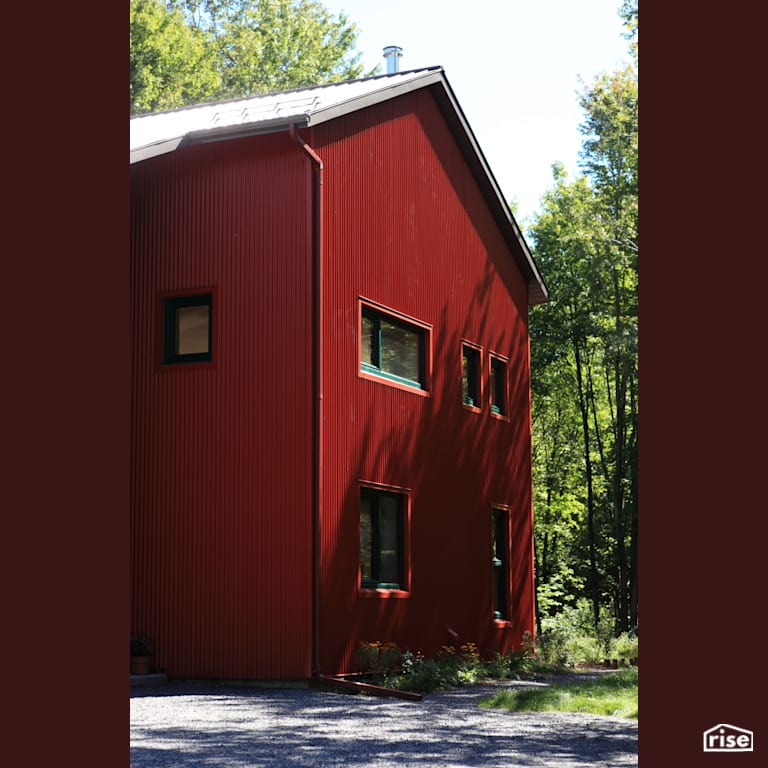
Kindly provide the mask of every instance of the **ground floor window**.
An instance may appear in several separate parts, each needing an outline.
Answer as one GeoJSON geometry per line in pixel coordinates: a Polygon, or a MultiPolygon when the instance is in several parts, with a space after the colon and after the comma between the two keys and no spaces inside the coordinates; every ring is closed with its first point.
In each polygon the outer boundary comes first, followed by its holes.
{"type": "Polygon", "coordinates": [[[509,564],[509,512],[505,509],[495,508],[492,512],[492,546],[493,614],[495,620],[508,620],[509,564]]]}
{"type": "Polygon", "coordinates": [[[405,589],[404,566],[404,523],[406,498],[404,494],[365,487],[360,490],[360,586],[364,589],[405,589]]]}

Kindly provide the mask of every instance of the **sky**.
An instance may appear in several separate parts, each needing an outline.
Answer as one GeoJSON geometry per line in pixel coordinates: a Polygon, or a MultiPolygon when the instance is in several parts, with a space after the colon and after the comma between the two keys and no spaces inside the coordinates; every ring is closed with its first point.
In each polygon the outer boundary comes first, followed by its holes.
{"type": "Polygon", "coordinates": [[[584,118],[577,96],[581,80],[589,85],[600,72],[612,72],[632,60],[618,12],[622,0],[466,0],[452,3],[445,0],[319,0],[335,17],[342,11],[359,29],[356,48],[367,71],[380,64],[380,74],[387,73],[382,49],[392,44],[403,48],[400,71],[441,65],[505,199],[517,203],[516,217],[521,226],[540,208],[540,197],[552,186],[552,164],[562,161],[571,178],[579,173],[578,155],[583,137],[578,129],[584,118]]]}

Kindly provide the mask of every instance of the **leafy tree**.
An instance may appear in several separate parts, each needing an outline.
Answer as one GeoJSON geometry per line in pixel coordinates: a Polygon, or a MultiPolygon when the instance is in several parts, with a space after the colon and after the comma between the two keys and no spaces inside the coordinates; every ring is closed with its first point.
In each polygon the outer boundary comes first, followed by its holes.
{"type": "Polygon", "coordinates": [[[222,85],[217,98],[237,97],[358,78],[375,74],[378,68],[366,72],[354,50],[358,34],[356,27],[343,12],[336,18],[321,3],[314,0],[170,0],[168,4],[183,11],[189,24],[204,36],[214,54],[222,85]]]}
{"type": "MultiPolygon", "coordinates": [[[[584,557],[578,557],[579,569],[588,588],[596,622],[599,615],[601,596],[597,526],[598,501],[597,482],[592,448],[594,438],[590,416],[590,387],[593,381],[591,373],[594,354],[593,343],[598,323],[591,295],[591,283],[596,244],[592,230],[593,191],[583,177],[570,184],[561,163],[553,167],[555,188],[544,196],[542,213],[532,228],[537,258],[554,298],[544,311],[534,313],[531,318],[532,382],[534,413],[548,412],[542,421],[551,422],[553,412],[570,417],[567,427],[547,432],[546,441],[556,441],[549,452],[556,454],[569,450],[580,457],[580,473],[570,476],[571,489],[582,505],[581,525],[586,534],[584,557]],[[557,387],[543,397],[541,379],[556,382],[557,387]],[[568,440],[567,446],[558,442],[568,440]]],[[[551,503],[550,490],[556,468],[545,468],[547,501],[537,514],[537,525],[546,530],[551,523],[551,503]]]]}
{"type": "Polygon", "coordinates": [[[624,22],[625,30],[624,37],[630,40],[630,50],[636,61],[638,53],[638,43],[637,39],[638,33],[638,0],[623,0],[619,13],[624,22]]]}
{"type": "MultiPolygon", "coordinates": [[[[601,321],[597,338],[600,349],[606,396],[605,408],[606,430],[603,434],[596,428],[602,471],[607,484],[613,546],[613,587],[618,630],[623,633],[636,624],[636,562],[637,494],[636,473],[638,405],[637,398],[638,154],[637,83],[635,67],[629,66],[619,72],[599,77],[593,86],[582,94],[581,103],[587,117],[581,129],[585,136],[582,153],[582,166],[586,171],[596,194],[593,216],[593,229],[600,244],[594,262],[593,303],[599,309],[601,321]]],[[[597,414],[597,403],[593,403],[593,413],[597,414]]]]}
{"type": "Polygon", "coordinates": [[[188,26],[181,12],[167,8],[163,0],[130,0],[130,114],[174,108],[205,99],[220,91],[221,79],[215,68],[212,54],[201,32],[188,26]]]}
{"type": "MultiPolygon", "coordinates": [[[[608,607],[618,634],[637,627],[637,495],[638,405],[637,369],[638,143],[636,66],[631,65],[619,71],[601,75],[579,95],[584,115],[581,165],[584,175],[570,182],[560,164],[553,166],[554,187],[542,199],[543,208],[530,229],[534,250],[553,296],[551,303],[531,313],[531,334],[537,586],[540,608],[552,615],[585,594],[590,599],[595,627],[608,607]]],[[[621,9],[637,61],[637,0],[626,0],[621,9]]]]}

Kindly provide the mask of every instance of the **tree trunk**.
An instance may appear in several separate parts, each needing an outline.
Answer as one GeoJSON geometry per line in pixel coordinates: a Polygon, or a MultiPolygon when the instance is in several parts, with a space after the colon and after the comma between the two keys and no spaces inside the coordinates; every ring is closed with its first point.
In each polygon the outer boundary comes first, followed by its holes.
{"type": "Polygon", "coordinates": [[[593,618],[595,629],[599,627],[600,607],[600,599],[599,578],[597,566],[595,534],[595,512],[593,476],[590,447],[590,434],[588,409],[585,395],[581,355],[581,351],[578,341],[574,336],[573,341],[576,369],[579,408],[581,415],[584,444],[584,454],[587,485],[587,509],[589,564],[589,582],[590,592],[593,609],[593,618]]]}

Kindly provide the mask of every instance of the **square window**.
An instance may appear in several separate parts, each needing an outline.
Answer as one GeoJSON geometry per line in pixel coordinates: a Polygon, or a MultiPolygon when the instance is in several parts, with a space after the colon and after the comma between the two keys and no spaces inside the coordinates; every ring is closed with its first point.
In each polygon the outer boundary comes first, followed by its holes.
{"type": "Polygon", "coordinates": [[[425,328],[363,304],[361,315],[361,334],[360,345],[361,355],[360,370],[365,373],[376,375],[395,383],[426,390],[426,362],[427,332],[425,328]]]}
{"type": "Polygon", "coordinates": [[[474,407],[480,407],[480,350],[465,343],[462,347],[462,396],[464,404],[474,407]]]}
{"type": "Polygon", "coordinates": [[[368,488],[362,488],[360,500],[360,586],[364,589],[404,589],[404,570],[403,537],[405,502],[405,495],[396,493],[380,491],[368,488]]]}
{"type": "Polygon", "coordinates": [[[508,511],[503,509],[492,509],[492,557],[493,601],[493,614],[495,620],[506,620],[508,616],[509,540],[508,511]]]}
{"type": "Polygon", "coordinates": [[[167,364],[210,361],[212,357],[212,293],[201,294],[166,298],[164,302],[164,352],[163,361],[167,364]]]}
{"type": "Polygon", "coordinates": [[[498,357],[491,356],[490,361],[490,370],[489,385],[491,401],[490,409],[492,414],[499,415],[506,415],[507,409],[506,399],[507,385],[507,366],[506,362],[498,357]]]}

